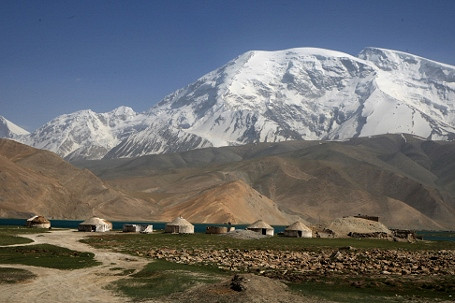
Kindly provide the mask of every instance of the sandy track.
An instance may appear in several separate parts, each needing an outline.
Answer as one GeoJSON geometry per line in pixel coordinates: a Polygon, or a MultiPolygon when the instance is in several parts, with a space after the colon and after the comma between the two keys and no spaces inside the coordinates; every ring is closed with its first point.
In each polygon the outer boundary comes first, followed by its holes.
{"type": "Polygon", "coordinates": [[[37,278],[25,283],[10,284],[0,284],[0,302],[37,302],[43,300],[49,302],[127,302],[128,298],[121,297],[111,291],[104,289],[108,284],[124,277],[115,275],[126,269],[140,270],[149,262],[148,260],[105,250],[96,249],[78,241],[88,235],[72,230],[53,230],[49,233],[25,235],[20,235],[34,240],[32,244],[47,243],[67,248],[73,250],[91,252],[95,254],[95,259],[103,264],[94,267],[75,270],[62,270],[31,266],[8,264],[0,265],[1,267],[20,268],[28,270],[39,276],[37,278]]]}

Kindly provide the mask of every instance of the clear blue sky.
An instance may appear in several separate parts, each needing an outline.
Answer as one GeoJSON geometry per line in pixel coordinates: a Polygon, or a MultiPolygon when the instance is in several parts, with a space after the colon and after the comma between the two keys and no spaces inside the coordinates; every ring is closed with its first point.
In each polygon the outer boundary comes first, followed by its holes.
{"type": "Polygon", "coordinates": [[[244,52],[250,50],[276,50],[297,47],[320,47],[346,52],[356,56],[364,47],[373,46],[405,51],[455,66],[455,0],[429,0],[326,1],[322,0],[307,1],[197,0],[99,1],[1,0],[0,8],[0,115],[31,131],[59,115],[83,109],[91,109],[97,112],[107,112],[121,105],[127,105],[138,111],[147,110],[166,95],[192,82],[204,74],[219,67],[244,52]]]}

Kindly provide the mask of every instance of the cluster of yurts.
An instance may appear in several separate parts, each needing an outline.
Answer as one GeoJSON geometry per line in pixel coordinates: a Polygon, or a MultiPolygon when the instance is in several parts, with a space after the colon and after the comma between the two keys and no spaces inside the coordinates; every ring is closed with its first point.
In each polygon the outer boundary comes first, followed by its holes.
{"type": "MultiPolygon", "coordinates": [[[[112,230],[113,227],[111,222],[97,217],[93,217],[79,224],[78,229],[79,231],[90,232],[104,232],[112,230]]],[[[180,216],[165,225],[165,233],[184,234],[190,234],[194,233],[194,225],[189,222],[180,216]]],[[[312,230],[303,223],[298,221],[285,228],[284,236],[304,238],[312,238],[312,230]]],[[[272,236],[274,235],[274,228],[260,219],[245,228],[263,235],[272,236]]],[[[153,225],[133,224],[123,224],[123,232],[130,232],[153,233],[153,225]]],[[[29,219],[28,219],[26,224],[28,227],[51,228],[51,222],[42,216],[35,216],[29,219]]],[[[233,231],[236,229],[229,224],[228,226],[206,226],[206,234],[222,234],[233,231]]]]}

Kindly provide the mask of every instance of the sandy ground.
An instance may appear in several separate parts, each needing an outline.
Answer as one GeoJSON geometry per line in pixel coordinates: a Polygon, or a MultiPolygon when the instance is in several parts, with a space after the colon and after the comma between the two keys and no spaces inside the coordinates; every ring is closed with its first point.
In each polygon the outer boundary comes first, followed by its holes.
{"type": "Polygon", "coordinates": [[[147,260],[109,251],[96,249],[78,241],[88,234],[70,230],[52,230],[50,233],[22,235],[35,241],[31,244],[47,243],[78,251],[91,252],[95,254],[95,259],[103,264],[93,267],[74,270],[62,270],[30,266],[5,264],[0,267],[19,268],[29,270],[38,276],[37,278],[25,283],[9,284],[0,284],[0,302],[36,302],[40,301],[49,302],[125,302],[129,299],[120,297],[111,291],[104,289],[108,284],[124,277],[115,275],[126,269],[140,270],[150,261],[147,260]],[[113,270],[116,268],[122,268],[122,270],[113,270]]]}

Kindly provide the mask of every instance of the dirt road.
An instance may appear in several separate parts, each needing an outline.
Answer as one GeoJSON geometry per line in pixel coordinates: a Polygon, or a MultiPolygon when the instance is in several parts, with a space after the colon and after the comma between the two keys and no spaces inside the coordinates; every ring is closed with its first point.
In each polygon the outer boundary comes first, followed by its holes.
{"type": "Polygon", "coordinates": [[[0,267],[19,268],[28,270],[37,275],[37,278],[25,283],[9,284],[0,284],[0,302],[36,302],[41,301],[49,303],[54,302],[127,302],[128,298],[123,298],[104,288],[110,283],[124,277],[115,275],[125,270],[140,270],[149,262],[145,259],[133,257],[127,255],[104,250],[96,249],[78,241],[88,234],[70,230],[52,230],[51,233],[20,235],[34,240],[33,244],[47,243],[67,248],[72,250],[90,252],[95,253],[95,259],[103,264],[93,267],[74,270],[62,270],[39,267],[20,265],[4,264],[0,267]]]}

